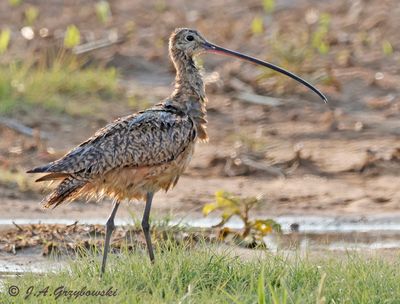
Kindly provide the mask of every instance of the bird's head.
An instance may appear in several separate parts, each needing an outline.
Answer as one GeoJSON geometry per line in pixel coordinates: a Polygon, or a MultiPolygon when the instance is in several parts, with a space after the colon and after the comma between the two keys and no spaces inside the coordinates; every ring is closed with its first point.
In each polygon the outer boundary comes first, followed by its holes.
{"type": "Polygon", "coordinates": [[[169,41],[169,45],[170,53],[178,52],[182,52],[186,55],[190,57],[194,56],[202,52],[206,51],[204,46],[207,42],[200,34],[199,32],[193,29],[183,28],[179,28],[174,31],[170,37],[169,41]]]}
{"type": "Polygon", "coordinates": [[[315,87],[300,77],[282,68],[275,65],[247,55],[221,47],[209,42],[201,36],[199,32],[193,29],[183,28],[178,28],[171,34],[169,42],[169,51],[175,63],[178,58],[182,61],[183,57],[190,58],[201,53],[205,52],[231,56],[257,64],[274,70],[287,76],[301,83],[313,91],[326,102],[327,100],[325,96],[315,87]]]}

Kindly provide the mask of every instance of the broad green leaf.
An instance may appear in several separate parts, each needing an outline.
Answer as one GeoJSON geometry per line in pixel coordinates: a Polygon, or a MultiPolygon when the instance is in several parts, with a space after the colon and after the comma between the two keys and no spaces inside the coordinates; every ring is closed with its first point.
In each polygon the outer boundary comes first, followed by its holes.
{"type": "Polygon", "coordinates": [[[216,190],[215,196],[217,200],[219,197],[225,197],[226,193],[224,190],[219,190],[217,192],[216,190]]]}
{"type": "Polygon", "coordinates": [[[202,211],[205,216],[206,216],[210,213],[218,208],[218,204],[215,202],[211,203],[209,203],[204,205],[202,211]]]}
{"type": "Polygon", "coordinates": [[[217,191],[215,195],[216,201],[212,203],[205,204],[202,211],[205,216],[209,214],[211,212],[217,209],[223,209],[229,207],[234,207],[235,205],[233,201],[227,198],[228,194],[224,191],[220,190],[221,191],[217,191]]]}
{"type": "Polygon", "coordinates": [[[216,203],[218,204],[218,208],[226,207],[230,207],[237,206],[237,200],[229,194],[230,193],[218,191],[216,194],[216,203]]]}
{"type": "Polygon", "coordinates": [[[212,203],[208,203],[204,205],[202,211],[205,216],[215,210],[220,209],[224,210],[224,212],[222,216],[224,218],[225,215],[234,214],[239,214],[240,210],[234,205],[233,205],[231,201],[226,199],[219,199],[221,200],[212,203]]]}
{"type": "Polygon", "coordinates": [[[74,25],[69,25],[65,34],[64,41],[64,46],[67,48],[72,48],[80,44],[80,32],[78,28],[74,25]]]}
{"type": "Polygon", "coordinates": [[[10,29],[6,28],[6,29],[1,30],[0,35],[0,54],[3,54],[8,48],[10,40],[11,34],[11,33],[10,29]]]}

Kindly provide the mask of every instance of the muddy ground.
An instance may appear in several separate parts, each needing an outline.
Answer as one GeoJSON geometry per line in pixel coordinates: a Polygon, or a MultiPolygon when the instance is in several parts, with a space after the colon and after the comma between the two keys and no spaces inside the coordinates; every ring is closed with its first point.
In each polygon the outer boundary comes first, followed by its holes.
{"type": "MultiPolygon", "coordinates": [[[[200,216],[203,204],[214,200],[214,192],[221,189],[244,196],[264,195],[264,202],[256,213],[265,215],[314,214],[333,216],[391,214],[398,213],[400,209],[400,79],[399,75],[400,43],[398,36],[400,6],[396,0],[372,1],[279,1],[272,15],[263,11],[262,1],[211,1],[208,6],[180,1],[130,1],[118,0],[111,3],[113,19],[101,29],[91,8],[93,1],[72,1],[61,10],[56,4],[47,5],[44,1],[26,1],[21,8],[10,9],[5,1],[0,4],[0,20],[18,34],[16,22],[21,16],[24,5],[33,4],[41,9],[36,28],[47,27],[54,35],[44,42],[25,41],[21,38],[15,39],[10,56],[23,57],[22,49],[33,54],[40,48],[40,43],[58,44],[60,30],[72,22],[86,31],[86,40],[104,37],[111,29],[120,33],[133,32],[124,43],[92,52],[87,56],[119,68],[121,72],[121,88],[150,104],[159,102],[171,92],[174,75],[167,57],[167,38],[173,28],[182,26],[197,27],[207,38],[221,45],[257,56],[285,66],[315,83],[330,98],[327,105],[295,83],[274,74],[264,78],[260,76],[263,72],[251,65],[211,55],[202,55],[207,81],[209,143],[199,143],[189,168],[176,187],[168,193],[157,193],[154,205],[155,215],[200,216]],[[318,16],[329,12],[331,21],[328,34],[323,38],[330,47],[327,55],[314,50],[310,56],[301,53],[298,62],[293,60],[298,48],[313,48],[298,37],[302,33],[312,33],[318,29],[318,16]],[[264,32],[257,34],[250,26],[256,16],[264,20],[264,32]],[[272,101],[261,96],[270,96],[280,104],[255,105],[243,93],[267,103],[272,101]]],[[[105,111],[89,117],[69,116],[37,108],[30,112],[14,112],[9,117],[47,134],[49,138],[46,142],[24,136],[4,126],[0,126],[0,168],[24,174],[24,170],[56,158],[84,140],[105,123],[134,111],[129,105],[111,102],[103,106],[105,111]]],[[[92,218],[106,218],[111,208],[110,202],[75,202],[50,211],[43,211],[39,204],[43,190],[31,185],[32,179],[21,176],[22,182],[0,183],[1,219],[30,218],[34,219],[57,218],[83,219],[92,218]]],[[[139,217],[143,207],[142,202],[129,202],[118,215],[127,218],[132,211],[139,217]]]]}

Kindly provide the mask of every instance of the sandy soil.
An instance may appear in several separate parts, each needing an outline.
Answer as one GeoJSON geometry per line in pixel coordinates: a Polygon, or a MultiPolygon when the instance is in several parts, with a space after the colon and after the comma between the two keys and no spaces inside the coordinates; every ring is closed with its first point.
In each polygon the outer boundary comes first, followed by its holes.
{"type": "MultiPolygon", "coordinates": [[[[398,160],[388,161],[378,160],[363,172],[351,172],[360,168],[365,164],[366,150],[372,148],[378,148],[381,154],[390,154],[399,143],[396,135],[387,134],[377,128],[358,131],[351,130],[327,132],[325,122],[319,119],[326,111],[325,106],[303,101],[293,101],[277,109],[265,109],[260,106],[248,106],[236,101],[229,102],[226,96],[211,96],[210,103],[212,111],[209,116],[210,143],[198,144],[196,153],[189,169],[181,178],[176,188],[166,194],[162,192],[156,196],[154,207],[160,214],[169,214],[182,215],[186,213],[199,214],[203,205],[213,200],[214,193],[221,189],[245,196],[264,194],[265,202],[259,211],[271,215],[294,214],[363,215],[374,214],[381,212],[397,212],[400,206],[400,177],[393,167],[399,168],[398,160]],[[212,161],[217,157],[229,159],[229,155],[235,151],[235,141],[229,138],[234,131],[244,134],[260,134],[260,140],[265,143],[266,156],[277,162],[284,162],[293,158],[295,145],[302,144],[302,154],[311,156],[312,162],[303,164],[285,177],[277,177],[261,172],[256,172],[243,176],[225,176],[224,168],[212,161]],[[285,119],[285,111],[290,111],[299,117],[294,121],[285,119]],[[306,111],[298,105],[292,108],[294,102],[301,103],[310,109],[306,111]],[[260,117],[255,118],[254,112],[260,117]]],[[[12,189],[5,189],[1,198],[2,208],[1,218],[37,218],[60,217],[66,218],[106,217],[110,208],[110,202],[84,204],[79,202],[50,211],[41,210],[39,204],[40,196],[36,194],[17,193],[12,189]]],[[[65,149],[85,138],[85,133],[91,133],[91,128],[74,130],[72,125],[72,134],[79,133],[71,142],[60,142],[60,138],[66,138],[59,131],[45,130],[53,136],[48,145],[57,149],[65,149]]],[[[127,217],[128,209],[142,210],[142,203],[130,203],[123,212],[127,217]]],[[[391,125],[391,120],[379,121],[367,119],[366,125],[378,124],[391,125]]],[[[351,124],[354,118],[350,117],[341,121],[351,124]]],[[[34,160],[35,165],[41,161],[34,160]]]]}
{"type": "MultiPolygon", "coordinates": [[[[267,18],[265,23],[273,28],[285,25],[293,29],[295,18],[307,16],[311,9],[330,12],[336,31],[332,32],[332,57],[317,57],[312,75],[331,72],[335,80],[320,87],[331,99],[327,105],[290,82],[285,82],[283,89],[289,97],[277,98],[282,103],[277,106],[261,106],[248,103],[237,97],[244,91],[261,95],[276,95],[278,91],[266,81],[260,83],[253,80],[257,74],[252,66],[208,55],[203,57],[208,77],[215,70],[218,78],[207,86],[209,101],[208,114],[210,142],[198,144],[196,153],[188,171],[181,178],[176,188],[167,194],[161,193],[156,196],[154,207],[156,214],[190,215],[199,216],[203,205],[213,200],[215,191],[222,189],[244,196],[264,194],[265,201],[257,212],[268,215],[299,214],[344,215],[374,215],[378,213],[398,213],[400,205],[400,145],[400,108],[398,71],[395,63],[398,53],[389,58],[382,55],[380,46],[361,49],[349,44],[359,31],[371,33],[371,39],[384,33],[396,48],[398,43],[394,9],[384,21],[377,12],[396,5],[394,0],[377,3],[361,1],[360,8],[355,8],[351,1],[341,1],[336,6],[318,2],[290,4],[279,1],[273,22],[267,18]],[[353,47],[350,61],[342,64],[335,59],[342,51],[353,47]],[[260,168],[272,166],[286,176],[277,176],[260,168]],[[255,161],[255,167],[243,164],[243,158],[255,161]]],[[[121,30],[131,18],[125,12],[132,12],[135,22],[135,35],[125,44],[95,53],[98,58],[108,58],[108,62],[122,68],[121,86],[152,103],[158,102],[168,95],[172,88],[173,74],[167,60],[165,43],[155,48],[155,41],[165,41],[170,30],[178,25],[175,20],[184,20],[188,25],[199,28],[206,36],[219,43],[270,59],[256,37],[239,29],[250,24],[252,19],[261,9],[259,1],[250,1],[243,7],[233,0],[229,5],[215,0],[210,7],[193,6],[188,8],[179,1],[171,1],[163,12],[154,11],[165,24],[162,28],[152,22],[149,5],[140,0],[132,4],[122,0],[113,6],[115,15],[112,25],[121,30]],[[226,5],[227,18],[231,21],[231,28],[218,20],[217,9],[226,5]],[[214,32],[212,23],[204,20],[216,21],[222,32],[214,32]]],[[[88,119],[54,114],[38,109],[30,113],[15,113],[13,117],[32,127],[38,127],[49,135],[46,151],[56,151],[53,155],[36,148],[34,141],[0,125],[0,167],[22,172],[28,168],[52,160],[83,140],[108,121],[130,113],[130,107],[111,103],[102,119],[88,119]]],[[[97,204],[78,202],[45,212],[40,207],[41,190],[12,183],[0,185],[1,218],[106,218],[111,207],[110,201],[97,204]]],[[[95,28],[96,17],[82,9],[75,22],[100,37],[102,32],[95,28]]],[[[73,18],[73,5],[84,5],[80,1],[66,8],[58,20],[46,19],[49,24],[69,24],[73,18]]],[[[118,216],[129,217],[130,210],[141,213],[143,204],[133,202],[125,206],[118,216]]],[[[50,15],[54,7],[41,5],[41,15],[50,15]]],[[[275,55],[268,49],[272,61],[275,55]]],[[[11,18],[4,15],[4,23],[11,18]]],[[[26,46],[35,50],[33,43],[26,46]]],[[[20,49],[21,41],[14,48],[20,49]]],[[[310,70],[307,64],[302,70],[310,70]]]]}

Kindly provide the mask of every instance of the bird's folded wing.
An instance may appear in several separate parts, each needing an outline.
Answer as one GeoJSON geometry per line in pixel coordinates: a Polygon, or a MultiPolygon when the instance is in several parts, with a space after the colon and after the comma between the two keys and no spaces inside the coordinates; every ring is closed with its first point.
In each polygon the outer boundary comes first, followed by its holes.
{"type": "Polygon", "coordinates": [[[118,119],[96,132],[95,135],[68,153],[64,157],[49,164],[29,171],[33,173],[46,172],[74,173],[89,178],[103,174],[113,169],[132,166],[132,167],[153,166],[172,161],[195,139],[195,129],[192,122],[188,116],[160,110],[161,111],[147,111],[118,119]]]}

